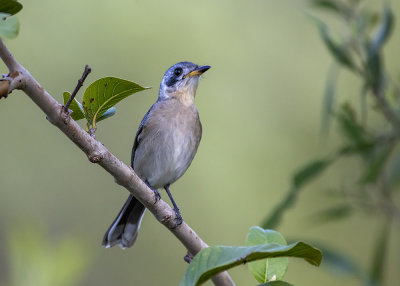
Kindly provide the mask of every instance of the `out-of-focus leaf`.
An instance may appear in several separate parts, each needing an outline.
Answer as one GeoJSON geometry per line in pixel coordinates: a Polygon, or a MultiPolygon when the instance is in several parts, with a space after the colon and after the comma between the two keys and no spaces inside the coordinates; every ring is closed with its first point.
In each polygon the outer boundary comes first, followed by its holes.
{"type": "MultiPolygon", "coordinates": [[[[72,110],[72,113],[69,115],[76,121],[85,118],[85,114],[82,105],[74,98],[69,107],[70,110],[72,110]]],[[[71,94],[69,92],[65,92],[63,93],[64,105],[65,105],[70,97],[71,97],[71,94]]]]}
{"type": "Polygon", "coordinates": [[[378,53],[381,48],[386,42],[389,38],[393,29],[394,23],[394,17],[390,7],[387,5],[384,6],[382,21],[381,24],[372,41],[369,48],[369,56],[373,57],[374,55],[378,53]]]}
{"type": "Polygon", "coordinates": [[[346,204],[340,204],[340,205],[329,208],[319,211],[311,216],[313,223],[313,224],[318,223],[324,223],[345,218],[352,214],[354,210],[350,205],[346,204]]]}
{"type": "Polygon", "coordinates": [[[282,220],[283,214],[289,209],[293,206],[296,201],[298,193],[301,189],[292,187],[287,193],[283,200],[277,205],[275,206],[273,210],[264,220],[261,224],[263,228],[268,229],[275,229],[278,227],[282,220]]]}
{"type": "Polygon", "coordinates": [[[334,162],[334,159],[324,159],[311,162],[298,171],[294,176],[292,180],[292,188],[288,192],[284,198],[264,220],[261,226],[266,229],[276,229],[280,223],[282,219],[284,212],[291,208],[294,204],[297,198],[298,193],[304,185],[319,175],[329,166],[334,162]]]}
{"type": "Polygon", "coordinates": [[[400,182],[400,151],[398,150],[397,150],[388,163],[387,171],[388,175],[388,181],[391,187],[392,186],[393,188],[391,189],[399,189],[397,188],[396,188],[400,182]]]}
{"type": "MultiPolygon", "coordinates": [[[[289,261],[287,257],[282,257],[280,258],[271,258],[248,263],[248,267],[255,278],[258,282],[263,283],[273,280],[281,280],[285,273],[286,273],[289,261]]],[[[250,229],[248,234],[246,238],[246,246],[261,245],[263,244],[276,243],[280,245],[287,245],[287,243],[283,236],[279,232],[272,230],[266,229],[256,226],[250,227],[250,229]]]]}
{"type": "Polygon", "coordinates": [[[339,70],[336,64],[333,64],[328,74],[325,90],[323,102],[322,112],[321,119],[322,117],[321,124],[321,133],[325,135],[329,134],[330,120],[332,116],[332,115],[335,98],[337,81],[338,80],[339,70]]]}
{"type": "Polygon", "coordinates": [[[276,281],[272,281],[268,282],[258,285],[259,286],[293,286],[293,285],[287,282],[280,280],[276,281]]]}
{"type": "Polygon", "coordinates": [[[367,121],[368,110],[367,105],[367,101],[368,97],[367,96],[368,91],[368,87],[365,83],[361,86],[360,91],[360,97],[361,115],[361,124],[365,125],[367,121]]]}
{"type": "Polygon", "coordinates": [[[361,184],[368,183],[376,182],[379,176],[382,172],[389,157],[392,151],[392,147],[389,145],[384,145],[382,146],[377,146],[381,149],[376,151],[376,153],[368,163],[361,176],[360,181],[361,184]]]}
{"type": "Polygon", "coordinates": [[[22,4],[14,0],[1,0],[0,5],[0,13],[6,13],[11,15],[15,15],[17,13],[23,8],[22,4]]]}
{"type": "Polygon", "coordinates": [[[297,188],[301,188],[302,187],[307,183],[322,173],[333,161],[330,159],[320,159],[322,160],[317,160],[309,163],[299,170],[294,176],[292,182],[293,186],[297,188]]]}
{"type": "Polygon", "coordinates": [[[272,243],[273,244],[250,246],[212,246],[201,250],[192,260],[179,286],[185,286],[200,285],[215,275],[221,272],[242,264],[254,261],[261,259],[277,257],[292,257],[303,258],[312,265],[319,266],[322,259],[322,253],[317,249],[303,242],[298,242],[285,246],[276,244],[272,243]]]}
{"type": "Polygon", "coordinates": [[[352,58],[350,51],[350,49],[344,45],[340,45],[334,42],[331,38],[329,34],[328,29],[325,23],[324,23],[316,17],[309,14],[316,24],[318,28],[320,35],[324,42],[326,46],[336,61],[344,66],[345,66],[351,70],[356,70],[356,66],[352,58]]]}
{"type": "Polygon", "coordinates": [[[340,109],[337,115],[339,126],[341,130],[347,139],[353,144],[357,146],[359,145],[362,146],[369,145],[373,141],[370,137],[366,132],[364,126],[358,123],[355,113],[354,109],[348,104],[343,104],[340,109]]]}
{"type": "Polygon", "coordinates": [[[313,7],[322,9],[328,11],[334,12],[338,14],[340,14],[343,12],[343,8],[340,4],[340,3],[336,1],[324,0],[312,0],[311,2],[311,6],[313,7]]]}
{"type": "Polygon", "coordinates": [[[382,21],[380,26],[372,41],[367,43],[366,49],[367,53],[367,82],[376,91],[380,91],[383,87],[383,77],[382,60],[380,55],[380,51],[383,46],[390,36],[393,29],[394,17],[392,12],[389,6],[385,4],[382,21]]]}
{"type": "Polygon", "coordinates": [[[370,29],[375,27],[379,22],[380,21],[380,17],[379,13],[366,10],[362,10],[364,11],[360,11],[360,17],[361,17],[363,22],[366,29],[370,29]]]}
{"type": "Polygon", "coordinates": [[[383,79],[382,62],[381,57],[379,53],[377,53],[373,55],[369,55],[367,60],[366,69],[367,73],[366,74],[366,80],[365,84],[373,89],[375,93],[380,92],[383,87],[383,79]]]}
{"type": "Polygon", "coordinates": [[[371,269],[370,271],[371,275],[370,276],[372,281],[376,283],[377,285],[381,285],[383,281],[384,270],[386,265],[386,257],[388,250],[388,242],[390,234],[390,229],[391,225],[389,221],[385,221],[382,225],[382,230],[377,233],[377,238],[375,246],[371,269]]]}
{"type": "Polygon", "coordinates": [[[143,90],[148,89],[133,82],[113,77],[106,77],[98,80],[91,84],[86,90],[84,94],[82,104],[89,118],[92,120],[93,128],[95,128],[96,121],[109,109],[114,106],[120,101],[130,95],[143,90]]]}
{"type": "Polygon", "coordinates": [[[10,16],[10,14],[4,13],[0,13],[0,37],[13,38],[14,38],[18,35],[19,31],[19,23],[18,18],[14,16],[10,16]]]}

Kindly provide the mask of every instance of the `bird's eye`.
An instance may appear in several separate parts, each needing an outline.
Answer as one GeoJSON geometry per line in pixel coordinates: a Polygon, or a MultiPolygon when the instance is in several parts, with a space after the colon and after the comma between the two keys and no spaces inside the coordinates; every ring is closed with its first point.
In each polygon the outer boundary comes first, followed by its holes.
{"type": "Polygon", "coordinates": [[[177,76],[180,76],[181,75],[183,71],[182,68],[177,68],[174,70],[174,74],[177,76]]]}

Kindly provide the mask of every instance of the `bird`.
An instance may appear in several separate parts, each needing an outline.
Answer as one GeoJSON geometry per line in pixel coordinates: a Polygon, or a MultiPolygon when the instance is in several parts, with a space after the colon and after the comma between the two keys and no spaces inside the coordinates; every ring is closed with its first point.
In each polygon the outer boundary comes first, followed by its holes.
{"type": "MultiPolygon", "coordinates": [[[[131,166],[136,173],[156,195],[156,201],[161,198],[158,189],[164,188],[173,204],[173,208],[176,214],[176,225],[182,224],[183,220],[179,209],[170,192],[170,186],[183,175],[191,163],[197,151],[202,135],[202,127],[197,109],[194,100],[201,75],[212,67],[208,66],[200,66],[188,61],[184,61],[173,65],[165,73],[161,81],[158,98],[145,115],[140,124],[135,137],[131,155],[131,166]]],[[[103,237],[102,245],[108,248],[118,244],[123,249],[131,247],[136,241],[141,223],[146,209],[144,205],[131,194],[130,194],[116,218],[103,237]]]]}

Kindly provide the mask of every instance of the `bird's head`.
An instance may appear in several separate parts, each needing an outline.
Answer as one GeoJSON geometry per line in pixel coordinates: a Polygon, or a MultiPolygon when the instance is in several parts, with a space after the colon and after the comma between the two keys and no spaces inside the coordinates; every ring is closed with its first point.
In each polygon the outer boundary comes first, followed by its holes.
{"type": "Polygon", "coordinates": [[[172,98],[176,98],[185,104],[189,104],[193,103],[199,81],[201,75],[211,67],[209,66],[199,66],[191,62],[180,62],[170,67],[165,73],[160,85],[159,98],[162,99],[172,98]]]}

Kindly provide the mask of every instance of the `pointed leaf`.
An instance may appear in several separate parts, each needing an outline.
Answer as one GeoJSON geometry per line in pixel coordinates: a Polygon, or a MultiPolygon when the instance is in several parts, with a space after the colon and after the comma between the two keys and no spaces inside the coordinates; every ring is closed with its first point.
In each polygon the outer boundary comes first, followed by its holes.
{"type": "MultiPolygon", "coordinates": [[[[76,121],[85,118],[84,112],[81,104],[74,98],[69,107],[70,110],[72,110],[72,113],[69,115],[76,121]]],[[[70,97],[72,95],[68,92],[64,92],[63,94],[64,104],[65,105],[70,97]]]]}
{"type": "Polygon", "coordinates": [[[143,90],[147,89],[133,82],[113,77],[107,77],[98,80],[91,84],[85,91],[82,104],[89,118],[93,119],[93,127],[95,127],[96,122],[101,115],[120,101],[130,95],[143,90]]]}
{"type": "Polygon", "coordinates": [[[390,160],[388,167],[388,181],[393,190],[399,190],[399,188],[397,187],[400,182],[400,153],[398,149],[397,151],[392,157],[390,160]]]}
{"type": "Polygon", "coordinates": [[[387,261],[387,257],[389,249],[388,245],[389,237],[390,239],[391,222],[386,221],[381,225],[382,229],[378,231],[375,243],[374,252],[370,273],[371,280],[377,284],[375,285],[382,285],[383,280],[384,278],[384,274],[386,266],[385,262],[387,261]]]}
{"type": "Polygon", "coordinates": [[[322,160],[318,160],[311,162],[305,166],[293,176],[293,186],[299,188],[303,186],[310,181],[322,173],[333,161],[329,159],[320,159],[322,160]]]}
{"type": "Polygon", "coordinates": [[[298,194],[301,189],[299,188],[291,188],[287,193],[285,197],[283,198],[279,204],[275,206],[273,210],[264,220],[262,224],[262,227],[266,229],[273,229],[278,227],[282,220],[283,214],[295,204],[297,197],[298,194]]]}
{"type": "Polygon", "coordinates": [[[341,204],[336,206],[327,208],[321,211],[316,212],[316,213],[311,216],[313,223],[314,227],[316,223],[324,223],[329,222],[347,217],[352,214],[354,210],[350,205],[346,204],[341,204]]]}
{"type": "MultiPolygon", "coordinates": [[[[283,257],[279,258],[273,258],[261,260],[249,263],[248,266],[253,275],[258,282],[263,283],[273,280],[281,280],[286,272],[287,270],[289,261],[287,257],[283,257]]],[[[272,230],[266,229],[256,226],[251,227],[246,239],[246,246],[261,245],[261,244],[276,243],[280,245],[287,245],[287,243],[283,236],[279,232],[272,230]]]]}
{"type": "Polygon", "coordinates": [[[9,14],[14,15],[20,11],[23,7],[22,4],[14,0],[1,0],[0,5],[0,13],[5,13],[9,14]]]}
{"type": "Polygon", "coordinates": [[[360,181],[361,184],[367,183],[371,183],[376,182],[380,175],[384,169],[386,163],[393,149],[391,146],[384,145],[382,146],[377,146],[381,149],[376,151],[374,155],[369,162],[361,176],[360,181]]]}
{"type": "Polygon", "coordinates": [[[335,60],[354,71],[356,68],[348,48],[346,46],[337,44],[332,40],[328,32],[328,30],[325,24],[318,19],[314,17],[315,22],[319,30],[321,38],[322,38],[326,46],[331,53],[335,60]]]}
{"type": "Polygon", "coordinates": [[[331,159],[325,159],[313,161],[306,165],[299,171],[293,176],[292,183],[292,187],[287,193],[283,200],[279,203],[263,222],[262,227],[266,229],[272,229],[277,228],[282,219],[284,213],[294,205],[296,201],[298,193],[299,193],[304,185],[319,175],[328,167],[334,162],[336,158],[331,159]]]}
{"type": "Polygon", "coordinates": [[[298,242],[285,246],[273,244],[250,246],[212,246],[201,250],[194,258],[190,264],[179,286],[185,286],[200,285],[218,273],[239,265],[261,259],[276,257],[294,257],[303,258],[312,265],[319,266],[322,259],[322,253],[317,249],[309,245],[302,242],[298,242]]]}
{"type": "Polygon", "coordinates": [[[367,133],[364,126],[358,122],[354,109],[347,103],[342,105],[337,115],[337,117],[340,129],[345,137],[353,144],[357,146],[365,146],[370,144],[372,140],[367,133]]]}
{"type": "Polygon", "coordinates": [[[321,133],[325,135],[329,134],[330,120],[333,114],[333,109],[335,100],[336,88],[338,78],[339,74],[339,70],[337,65],[333,64],[328,74],[327,82],[326,84],[323,102],[321,125],[321,133]]]}
{"type": "Polygon", "coordinates": [[[390,8],[387,4],[384,8],[382,22],[378,30],[371,43],[367,42],[366,45],[367,55],[367,84],[371,86],[374,90],[379,91],[383,86],[383,73],[382,60],[380,55],[380,51],[383,46],[390,36],[393,28],[394,17],[390,8]]]}
{"type": "Polygon", "coordinates": [[[311,3],[312,6],[318,8],[333,12],[340,14],[341,14],[343,9],[338,2],[333,1],[329,0],[312,0],[311,3]]]}
{"type": "Polygon", "coordinates": [[[389,6],[385,5],[383,13],[383,18],[380,26],[377,32],[374,37],[369,50],[369,56],[372,57],[376,55],[389,38],[393,29],[394,23],[394,17],[392,12],[389,6]]]}
{"type": "Polygon", "coordinates": [[[14,16],[10,16],[10,14],[2,13],[0,13],[0,37],[13,38],[14,38],[18,35],[19,29],[19,23],[18,19],[14,16]]]}

